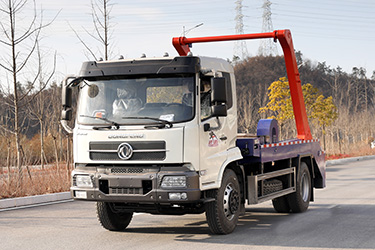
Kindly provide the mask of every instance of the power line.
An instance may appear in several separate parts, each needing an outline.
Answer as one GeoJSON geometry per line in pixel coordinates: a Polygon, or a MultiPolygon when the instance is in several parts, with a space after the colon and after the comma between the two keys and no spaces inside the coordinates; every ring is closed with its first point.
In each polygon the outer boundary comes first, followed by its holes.
{"type": "MultiPolygon", "coordinates": [[[[271,17],[272,13],[271,10],[271,4],[270,0],[264,0],[264,2],[262,6],[263,10],[263,17],[262,32],[272,32],[273,30],[273,26],[271,17]]],[[[276,46],[272,39],[265,39],[261,40],[260,45],[258,50],[258,54],[264,56],[274,56],[278,55],[277,47],[276,46]]]]}
{"type": "MultiPolygon", "coordinates": [[[[236,8],[235,6],[236,14],[235,19],[236,23],[235,30],[236,34],[244,34],[244,29],[243,19],[244,15],[242,13],[242,7],[243,9],[242,1],[244,0],[238,0],[234,3],[236,3],[236,8]]],[[[242,60],[248,57],[248,52],[246,42],[247,41],[239,40],[235,42],[234,51],[234,58],[238,59],[242,59],[242,60]]]]}

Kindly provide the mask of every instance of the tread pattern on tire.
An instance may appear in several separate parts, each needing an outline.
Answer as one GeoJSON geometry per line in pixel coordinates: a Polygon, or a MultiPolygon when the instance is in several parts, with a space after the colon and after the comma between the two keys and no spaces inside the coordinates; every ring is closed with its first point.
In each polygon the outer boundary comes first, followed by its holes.
{"type": "MultiPolygon", "coordinates": [[[[218,211],[217,202],[211,202],[207,204],[206,209],[206,218],[209,225],[211,231],[216,234],[224,234],[222,233],[224,230],[220,221],[217,215],[218,213],[218,211]]],[[[208,196],[214,198],[216,201],[217,199],[218,190],[211,190],[207,191],[208,196]]]]}
{"type": "Polygon", "coordinates": [[[123,230],[129,225],[133,215],[132,213],[114,213],[110,207],[110,204],[106,202],[97,202],[97,213],[98,219],[102,226],[106,229],[112,231],[121,231],[123,230]]]}
{"type": "Polygon", "coordinates": [[[307,165],[305,162],[301,162],[300,168],[298,172],[298,174],[296,186],[296,192],[292,193],[287,196],[289,207],[290,205],[291,212],[296,213],[300,213],[306,211],[309,205],[309,203],[311,196],[311,184],[312,186],[311,178],[307,165]],[[309,185],[310,189],[309,190],[309,196],[307,202],[304,202],[300,194],[300,187],[301,189],[300,183],[300,179],[303,173],[304,172],[308,173],[309,185]]]}
{"type": "Polygon", "coordinates": [[[223,198],[220,193],[226,186],[228,181],[232,178],[232,184],[235,185],[239,193],[239,185],[237,177],[235,173],[231,170],[226,170],[224,175],[220,189],[210,190],[207,191],[207,196],[215,199],[215,201],[206,204],[206,219],[208,223],[210,229],[212,233],[217,234],[228,234],[234,231],[235,227],[236,227],[240,211],[239,209],[234,218],[228,223],[226,223],[227,218],[219,217],[224,215],[224,211],[219,211],[224,209],[220,208],[223,204],[218,200],[222,200],[223,198]]]}
{"type": "Polygon", "coordinates": [[[288,201],[287,196],[281,196],[283,197],[279,197],[272,200],[272,203],[275,210],[279,213],[289,213],[290,211],[290,207],[288,201]]]}
{"type": "Polygon", "coordinates": [[[273,206],[276,211],[280,213],[290,213],[288,212],[298,213],[306,211],[309,205],[309,200],[311,196],[311,184],[312,186],[311,178],[307,165],[305,162],[301,162],[300,168],[298,172],[296,188],[296,192],[280,197],[276,198],[272,200],[273,206]],[[307,173],[308,175],[310,189],[309,198],[307,202],[304,202],[300,194],[300,179],[303,172],[307,173]]]}

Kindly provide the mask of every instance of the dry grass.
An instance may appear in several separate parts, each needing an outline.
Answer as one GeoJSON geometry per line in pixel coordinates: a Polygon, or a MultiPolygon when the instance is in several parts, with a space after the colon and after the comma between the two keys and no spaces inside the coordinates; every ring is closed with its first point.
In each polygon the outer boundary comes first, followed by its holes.
{"type": "MultiPolygon", "coordinates": [[[[29,140],[26,136],[22,136],[23,155],[22,163],[31,167],[24,166],[20,174],[16,167],[11,167],[10,172],[6,165],[16,166],[16,150],[13,138],[4,137],[0,137],[0,199],[8,198],[29,196],[68,191],[70,186],[70,177],[71,169],[67,168],[67,164],[63,161],[70,157],[66,157],[67,141],[66,137],[54,141],[53,137],[49,135],[44,138],[44,145],[45,161],[52,164],[45,165],[44,169],[31,165],[36,165],[41,164],[40,157],[40,136],[36,135],[29,140]],[[57,168],[56,159],[55,149],[59,153],[58,157],[60,161],[57,168]]],[[[71,143],[69,147],[71,148],[71,143]]]]}
{"type": "MultiPolygon", "coordinates": [[[[34,167],[29,167],[29,172],[26,167],[23,168],[21,185],[18,184],[20,179],[18,171],[16,168],[12,168],[9,178],[8,171],[5,167],[0,167],[0,199],[38,195],[52,193],[69,191],[70,185],[70,177],[71,169],[66,167],[66,164],[60,164],[59,171],[56,165],[49,165],[44,168],[46,169],[41,169],[34,167]]],[[[343,154],[331,154],[327,153],[327,160],[370,155],[375,155],[375,149],[372,149],[367,145],[363,143],[355,146],[348,152],[343,154]]]]}
{"type": "Polygon", "coordinates": [[[371,149],[371,147],[367,144],[363,143],[359,143],[355,145],[354,145],[348,150],[344,153],[341,153],[331,154],[328,152],[326,156],[326,160],[330,160],[337,159],[352,157],[364,156],[371,155],[375,155],[375,149],[371,149]]]}
{"type": "Polygon", "coordinates": [[[63,169],[57,170],[57,166],[49,166],[44,169],[29,168],[29,172],[25,167],[22,172],[22,178],[20,182],[18,170],[13,169],[8,177],[8,171],[3,168],[0,174],[0,199],[7,198],[21,197],[44,194],[60,192],[69,191],[70,183],[70,170],[65,167],[65,165],[63,169]]]}

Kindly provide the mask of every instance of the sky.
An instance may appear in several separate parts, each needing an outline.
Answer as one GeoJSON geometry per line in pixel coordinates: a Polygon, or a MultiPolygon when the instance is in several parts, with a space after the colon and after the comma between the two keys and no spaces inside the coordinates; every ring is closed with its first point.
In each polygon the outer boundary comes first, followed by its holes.
{"type": "MultiPolygon", "coordinates": [[[[333,68],[340,66],[345,71],[350,73],[353,67],[364,67],[367,71],[367,76],[371,77],[375,67],[374,41],[375,37],[375,0],[271,0],[271,18],[274,30],[279,29],[291,29],[295,49],[303,53],[304,57],[315,63],[324,61],[333,68]]],[[[178,56],[172,45],[172,37],[181,36],[183,32],[183,27],[188,30],[202,23],[204,24],[189,31],[185,37],[214,36],[235,34],[236,0],[191,0],[187,1],[165,0],[111,0],[112,5],[110,22],[111,28],[110,44],[111,52],[110,59],[117,59],[121,55],[125,58],[139,58],[143,53],[150,57],[161,57],[166,51],[172,56],[178,56]]],[[[56,81],[61,81],[65,75],[78,74],[83,61],[92,60],[74,33],[73,28],[85,42],[95,51],[100,49],[98,43],[86,33],[92,33],[94,29],[91,17],[90,0],[35,0],[39,17],[43,16],[43,22],[47,23],[57,16],[53,23],[42,31],[41,47],[43,51],[45,64],[51,67],[54,53],[56,53],[56,81]]],[[[244,33],[257,33],[262,32],[263,14],[263,0],[243,0],[243,13],[244,33]]],[[[234,50],[235,42],[222,42],[218,43],[194,44],[191,50],[194,55],[201,55],[232,59],[234,50]]],[[[258,54],[260,40],[250,40],[245,43],[250,57],[258,54]]],[[[25,25],[32,15],[32,6],[25,6],[25,16],[17,25],[25,25]]],[[[0,61],[6,59],[9,50],[6,46],[0,45],[0,61]]],[[[279,54],[283,53],[281,47],[277,44],[279,54]]],[[[0,19],[2,23],[7,21],[4,16],[0,19]]]]}

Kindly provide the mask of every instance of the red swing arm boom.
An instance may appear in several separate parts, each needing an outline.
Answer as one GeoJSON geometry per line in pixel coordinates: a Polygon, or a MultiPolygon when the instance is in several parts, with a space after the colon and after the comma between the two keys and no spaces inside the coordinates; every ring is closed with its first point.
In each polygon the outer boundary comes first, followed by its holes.
{"type": "Polygon", "coordinates": [[[300,77],[297,64],[290,30],[276,30],[272,32],[265,33],[245,34],[220,36],[200,37],[193,38],[179,37],[174,37],[172,41],[173,45],[181,57],[182,56],[187,56],[190,51],[190,46],[194,43],[200,43],[224,41],[255,39],[273,38],[275,42],[279,41],[283,50],[290,90],[296,124],[297,130],[297,138],[304,140],[311,140],[312,137],[309,125],[303,96],[300,77]]]}

